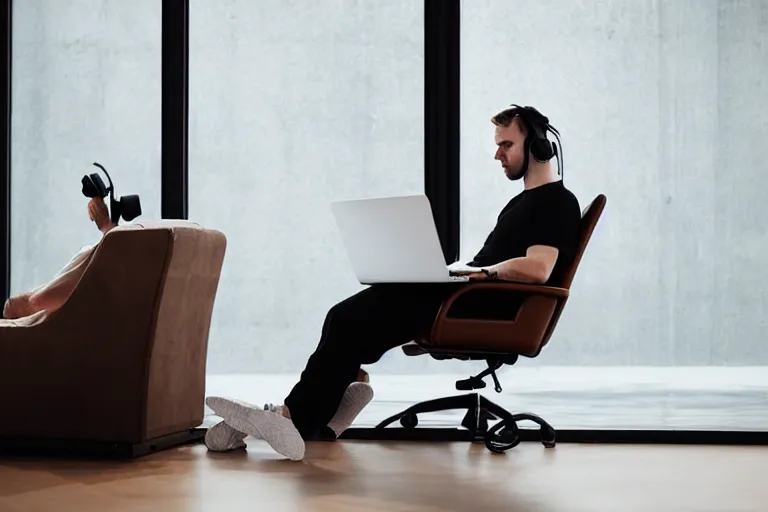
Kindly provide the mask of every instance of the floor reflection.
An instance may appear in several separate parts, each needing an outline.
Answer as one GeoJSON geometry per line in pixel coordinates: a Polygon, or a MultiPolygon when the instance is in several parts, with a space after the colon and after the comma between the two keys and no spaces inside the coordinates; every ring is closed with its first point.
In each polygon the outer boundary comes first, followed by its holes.
{"type": "MultiPolygon", "coordinates": [[[[504,391],[496,393],[489,378],[487,388],[480,391],[489,399],[513,412],[530,412],[540,415],[557,429],[637,429],[734,430],[757,431],[768,430],[768,367],[632,368],[613,367],[585,368],[555,367],[527,368],[507,368],[498,374],[504,391]]],[[[372,384],[375,390],[374,400],[359,416],[354,426],[369,427],[415,403],[435,398],[466,393],[455,390],[455,382],[469,375],[377,375],[372,366],[372,384]]],[[[293,385],[298,375],[207,375],[207,394],[231,396],[256,404],[281,402],[293,385]]],[[[463,414],[459,411],[446,411],[420,417],[420,426],[458,426],[463,414]]],[[[219,420],[207,409],[206,426],[219,420]]],[[[533,426],[522,422],[521,427],[533,426]]]]}

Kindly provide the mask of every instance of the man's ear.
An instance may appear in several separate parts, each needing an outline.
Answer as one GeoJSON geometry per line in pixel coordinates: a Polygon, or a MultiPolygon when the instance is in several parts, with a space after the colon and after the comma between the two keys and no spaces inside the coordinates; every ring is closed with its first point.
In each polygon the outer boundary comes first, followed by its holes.
{"type": "Polygon", "coordinates": [[[537,262],[540,266],[539,275],[541,282],[546,282],[550,277],[557,261],[559,254],[559,250],[555,247],[544,245],[536,245],[528,248],[526,255],[526,257],[537,262]]]}

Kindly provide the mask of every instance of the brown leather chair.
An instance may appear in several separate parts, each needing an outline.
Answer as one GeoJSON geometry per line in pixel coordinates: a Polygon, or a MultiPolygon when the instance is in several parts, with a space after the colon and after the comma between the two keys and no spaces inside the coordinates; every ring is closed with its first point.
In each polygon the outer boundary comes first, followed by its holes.
{"type": "MultiPolygon", "coordinates": [[[[600,194],[583,210],[579,246],[573,262],[561,282],[554,287],[507,282],[477,282],[461,288],[443,304],[428,336],[402,347],[406,355],[415,356],[427,354],[436,359],[485,360],[489,368],[478,375],[455,383],[458,390],[471,390],[485,388],[484,377],[492,375],[497,393],[502,390],[495,372],[505,364],[514,364],[520,356],[536,358],[551,338],[568,298],[572,282],[587,245],[606,204],[606,197],[600,194]],[[500,320],[451,318],[451,307],[464,293],[478,293],[484,290],[497,290],[524,297],[514,320],[500,320]]],[[[415,428],[418,423],[417,414],[454,409],[468,409],[461,425],[470,431],[472,440],[482,440],[491,451],[498,452],[508,450],[520,442],[516,421],[529,420],[540,425],[543,444],[548,447],[555,446],[555,430],[540,417],[530,414],[513,414],[476,393],[425,401],[381,422],[376,428],[381,429],[398,420],[404,428],[415,428]],[[489,430],[488,420],[502,419],[489,430]]]]}
{"type": "Polygon", "coordinates": [[[0,450],[20,453],[61,452],[130,457],[201,438],[206,430],[197,428],[203,423],[207,352],[211,319],[226,249],[226,236],[218,230],[202,228],[193,222],[172,220],[130,225],[111,230],[93,252],[85,270],[70,297],[61,308],[49,314],[37,314],[20,321],[0,321],[0,403],[3,409],[0,424],[0,450]]]}

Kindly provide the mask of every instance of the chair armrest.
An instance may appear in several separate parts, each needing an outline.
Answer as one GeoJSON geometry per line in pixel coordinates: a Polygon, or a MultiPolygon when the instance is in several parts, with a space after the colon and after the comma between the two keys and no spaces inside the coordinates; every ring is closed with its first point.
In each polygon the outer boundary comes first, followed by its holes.
{"type": "Polygon", "coordinates": [[[546,336],[546,328],[553,314],[569,296],[569,290],[562,288],[505,281],[482,281],[472,283],[462,287],[455,292],[443,303],[434,322],[429,338],[420,342],[430,347],[440,347],[451,350],[474,350],[526,355],[531,356],[538,352],[546,336]],[[525,296],[516,320],[495,320],[450,318],[448,315],[456,300],[465,294],[480,290],[499,290],[525,296]]]}
{"type": "Polygon", "coordinates": [[[500,290],[532,296],[540,296],[560,299],[564,299],[568,297],[569,293],[569,289],[508,281],[483,281],[481,282],[476,282],[460,288],[449,297],[441,308],[436,321],[437,322],[445,319],[450,309],[458,298],[471,291],[482,290],[500,290]]]}

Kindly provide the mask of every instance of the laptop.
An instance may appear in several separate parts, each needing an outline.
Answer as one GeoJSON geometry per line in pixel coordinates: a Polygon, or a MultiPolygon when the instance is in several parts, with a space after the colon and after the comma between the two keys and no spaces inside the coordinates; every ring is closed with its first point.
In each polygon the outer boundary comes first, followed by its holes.
{"type": "Polygon", "coordinates": [[[451,275],[451,270],[468,270],[466,266],[452,264],[450,268],[446,265],[428,198],[423,195],[337,201],[331,203],[331,208],[353,269],[360,284],[395,283],[422,283],[467,282],[468,277],[451,275]]]}

